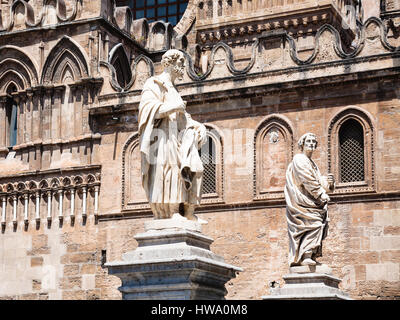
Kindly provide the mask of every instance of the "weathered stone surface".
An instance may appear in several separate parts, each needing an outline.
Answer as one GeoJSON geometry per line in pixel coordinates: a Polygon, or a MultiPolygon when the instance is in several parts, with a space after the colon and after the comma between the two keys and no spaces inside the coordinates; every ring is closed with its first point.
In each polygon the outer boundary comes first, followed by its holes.
{"type": "Polygon", "coordinates": [[[339,284],[341,280],[331,275],[316,272],[314,273],[291,273],[283,277],[285,283],[282,288],[272,288],[270,296],[263,296],[262,298],[266,300],[277,300],[275,299],[284,300],[351,300],[347,295],[338,289],[339,284]]]}
{"type": "Polygon", "coordinates": [[[231,279],[235,277],[240,268],[225,263],[223,257],[216,255],[210,251],[210,245],[213,240],[197,231],[201,227],[198,222],[180,218],[169,218],[171,219],[155,220],[146,224],[146,232],[134,236],[139,244],[137,249],[123,255],[123,260],[118,262],[110,262],[104,265],[108,268],[108,272],[121,278],[122,284],[118,289],[122,292],[122,298],[127,300],[148,299],[182,299],[186,300],[201,299],[224,299],[226,294],[225,284],[231,279]],[[159,228],[163,224],[165,228],[159,228]]]}
{"type": "MultiPolygon", "coordinates": [[[[343,122],[349,117],[358,120],[364,129],[366,182],[337,184],[336,192],[331,195],[329,236],[325,239],[321,262],[330,266],[334,275],[341,279],[340,289],[356,299],[400,299],[399,250],[398,242],[400,222],[400,121],[399,58],[394,47],[400,45],[395,19],[380,22],[379,1],[364,0],[364,38],[350,47],[352,30],[342,30],[339,9],[325,8],[314,1],[280,1],[291,5],[254,8],[221,8],[232,12],[226,22],[226,14],[214,16],[216,22],[205,24],[215,12],[199,12],[195,1],[189,1],[187,12],[175,29],[168,29],[163,40],[157,32],[157,46],[164,46],[175,31],[188,39],[187,52],[193,63],[176,86],[194,120],[205,124],[215,144],[216,156],[216,192],[203,195],[202,203],[196,214],[209,222],[202,227],[202,232],[215,240],[211,245],[212,252],[223,257],[226,263],[239,266],[246,270],[226,283],[227,299],[258,299],[269,292],[268,282],[282,282],[287,269],[288,247],[281,170],[292,159],[295,143],[300,136],[311,129],[321,140],[314,157],[322,172],[333,172],[336,182],[340,180],[338,133],[343,122]],[[270,136],[271,131],[278,132],[278,142],[274,144],[270,136]],[[319,29],[326,23],[334,24],[332,28],[319,29]]],[[[146,44],[153,33],[144,20],[132,21],[130,32],[117,30],[119,23],[124,29],[130,24],[119,14],[117,25],[113,22],[111,1],[83,0],[76,17],[72,19],[74,1],[65,1],[67,21],[56,24],[55,5],[64,1],[46,1],[50,6],[37,27],[26,25],[22,1],[16,7],[16,23],[9,29],[12,1],[1,1],[0,50],[0,299],[121,299],[120,278],[108,274],[101,262],[121,260],[123,254],[137,248],[136,234],[144,233],[144,223],[150,220],[151,213],[140,184],[140,152],[137,146],[137,108],[145,79],[161,71],[161,52],[150,52],[146,44]],[[17,144],[9,151],[7,128],[10,113],[5,106],[10,92],[18,106],[17,144]],[[105,62],[117,67],[119,61],[125,70],[132,69],[132,77],[119,82],[105,62]],[[99,189],[97,217],[95,213],[96,185],[99,189]],[[38,218],[36,214],[36,191],[40,194],[38,218]],[[25,221],[25,196],[29,194],[27,216],[25,221]],[[63,219],[59,219],[61,189],[63,219]],[[14,223],[14,198],[17,203],[14,223]],[[125,80],[126,88],[119,86],[125,80]]],[[[30,0],[37,24],[40,18],[43,0],[30,0]]],[[[185,43],[172,37],[171,44],[177,47],[185,43]]]]}

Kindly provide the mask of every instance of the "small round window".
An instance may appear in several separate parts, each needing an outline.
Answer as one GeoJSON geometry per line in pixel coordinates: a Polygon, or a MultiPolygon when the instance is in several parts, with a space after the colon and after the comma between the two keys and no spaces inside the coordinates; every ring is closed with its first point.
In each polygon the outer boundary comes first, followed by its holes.
{"type": "Polygon", "coordinates": [[[128,6],[132,9],[133,19],[148,18],[146,19],[150,22],[161,20],[166,22],[170,22],[174,27],[182,17],[186,9],[188,4],[188,0],[121,0],[116,2],[118,6],[128,6]]]}

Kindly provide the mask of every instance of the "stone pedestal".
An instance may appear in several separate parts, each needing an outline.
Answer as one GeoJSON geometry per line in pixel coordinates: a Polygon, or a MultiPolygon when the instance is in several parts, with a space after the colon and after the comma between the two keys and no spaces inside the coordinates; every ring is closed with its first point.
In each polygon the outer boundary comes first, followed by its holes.
{"type": "Polygon", "coordinates": [[[339,283],[342,281],[338,278],[333,276],[330,268],[324,265],[319,265],[315,266],[308,266],[290,267],[290,274],[284,276],[285,284],[280,288],[271,288],[271,293],[267,296],[263,296],[262,299],[267,300],[351,300],[348,295],[339,290],[339,283]]]}
{"type": "Polygon", "coordinates": [[[122,286],[118,288],[122,294],[123,300],[152,299],[183,300],[196,299],[224,299],[227,292],[225,288],[226,282],[235,277],[237,272],[243,271],[239,268],[225,263],[223,258],[211,252],[209,247],[214,240],[201,233],[201,224],[179,216],[175,215],[170,219],[153,220],[145,223],[145,232],[134,236],[138,243],[138,249],[125,253],[120,262],[112,262],[105,264],[110,274],[118,276],[122,282],[122,286]]]}

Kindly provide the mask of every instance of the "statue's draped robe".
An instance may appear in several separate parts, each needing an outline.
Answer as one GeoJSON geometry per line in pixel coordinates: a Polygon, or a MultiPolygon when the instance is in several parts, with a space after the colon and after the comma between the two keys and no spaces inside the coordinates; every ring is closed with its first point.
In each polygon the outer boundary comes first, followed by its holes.
{"type": "Polygon", "coordinates": [[[203,166],[198,150],[204,141],[199,141],[199,137],[194,128],[200,126],[205,130],[204,126],[193,120],[187,112],[170,112],[183,102],[179,94],[171,83],[167,83],[156,77],[151,77],[144,85],[140,104],[138,121],[139,126],[142,178],[142,184],[152,209],[157,212],[156,218],[168,218],[175,212],[170,212],[170,204],[176,204],[187,203],[195,205],[199,205],[201,198],[201,189],[203,166]]]}
{"type": "Polygon", "coordinates": [[[320,202],[319,198],[321,194],[328,190],[328,185],[326,177],[322,177],[316,164],[304,154],[297,154],[289,165],[286,174],[285,198],[287,206],[286,211],[288,227],[289,243],[289,265],[299,265],[305,252],[311,251],[314,258],[322,255],[322,240],[327,236],[328,222],[328,216],[327,205],[320,202]]]}

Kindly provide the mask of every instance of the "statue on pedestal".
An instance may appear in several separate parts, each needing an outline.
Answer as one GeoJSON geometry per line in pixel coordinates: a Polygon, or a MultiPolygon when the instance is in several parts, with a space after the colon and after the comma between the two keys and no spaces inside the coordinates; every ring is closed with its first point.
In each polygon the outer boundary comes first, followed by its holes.
{"type": "Polygon", "coordinates": [[[139,115],[138,119],[139,127],[141,160],[142,184],[154,215],[155,219],[166,219],[180,214],[190,220],[204,221],[198,219],[194,214],[195,207],[200,204],[201,197],[202,177],[204,168],[198,151],[206,140],[206,129],[204,125],[192,119],[190,115],[186,110],[186,101],[183,101],[175,86],[175,81],[182,78],[185,70],[185,59],[183,53],[178,50],[172,49],[163,54],[161,63],[164,69],[162,74],[150,78],[145,82],[139,107],[139,115]]]}
{"type": "Polygon", "coordinates": [[[329,217],[328,216],[328,203],[330,199],[327,193],[329,191],[333,191],[335,182],[332,174],[322,176],[316,164],[312,159],[312,155],[317,146],[317,140],[315,135],[311,133],[306,133],[300,139],[298,143],[301,153],[295,155],[286,172],[286,184],[284,192],[287,206],[286,213],[288,226],[289,244],[289,266],[313,266],[317,264],[315,259],[322,255],[322,241],[326,238],[327,234],[329,217]]]}
{"type": "Polygon", "coordinates": [[[315,258],[322,256],[322,242],[327,236],[329,218],[328,213],[328,203],[330,199],[327,193],[334,190],[335,184],[333,175],[322,176],[318,167],[311,158],[317,146],[317,139],[314,133],[306,133],[298,140],[298,145],[301,152],[295,155],[286,172],[286,183],[284,191],[287,206],[286,211],[289,241],[289,274],[283,276],[285,283],[282,287],[271,287],[269,295],[261,297],[266,300],[313,300],[317,299],[336,300],[351,300],[348,295],[339,289],[340,279],[332,275],[332,269],[326,265],[318,263],[315,258]]]}
{"type": "Polygon", "coordinates": [[[203,165],[198,151],[206,141],[206,129],[204,125],[194,121],[186,110],[186,103],[182,99],[173,83],[184,75],[185,60],[183,53],[177,50],[168,50],[162,57],[163,74],[149,78],[144,85],[139,108],[139,142],[141,157],[142,184],[155,219],[144,222],[145,232],[134,236],[139,245],[135,250],[127,252],[122,256],[122,260],[105,264],[109,273],[118,276],[121,280],[120,291],[124,300],[167,299],[179,300],[184,299],[210,300],[224,299],[227,292],[224,285],[243,269],[225,263],[223,257],[213,253],[210,249],[213,239],[201,234],[201,227],[206,221],[196,217],[194,213],[195,207],[200,204],[202,183],[203,165]]]}

